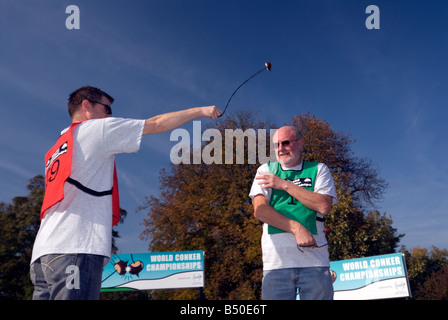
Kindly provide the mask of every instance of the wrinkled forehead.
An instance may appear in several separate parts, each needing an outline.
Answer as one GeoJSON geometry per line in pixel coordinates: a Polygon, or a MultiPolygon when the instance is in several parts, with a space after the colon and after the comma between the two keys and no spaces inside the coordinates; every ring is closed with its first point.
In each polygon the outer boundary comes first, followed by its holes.
{"type": "Polygon", "coordinates": [[[296,132],[297,132],[294,128],[289,126],[284,126],[286,127],[282,127],[277,130],[273,137],[273,141],[276,142],[281,141],[290,140],[298,138],[296,132]]]}

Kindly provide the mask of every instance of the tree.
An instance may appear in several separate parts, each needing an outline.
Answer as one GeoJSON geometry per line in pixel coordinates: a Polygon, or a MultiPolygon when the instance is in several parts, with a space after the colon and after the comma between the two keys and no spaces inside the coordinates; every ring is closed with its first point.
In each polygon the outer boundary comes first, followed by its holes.
{"type": "Polygon", "coordinates": [[[423,300],[448,300],[448,266],[444,266],[439,270],[428,277],[426,281],[417,289],[416,299],[423,300]]]}
{"type": "Polygon", "coordinates": [[[321,162],[325,163],[331,170],[340,190],[349,197],[354,207],[362,210],[374,206],[375,201],[381,199],[384,192],[387,187],[387,183],[379,175],[378,169],[374,167],[372,161],[365,158],[356,157],[350,147],[355,141],[342,132],[336,132],[331,127],[324,119],[318,119],[315,115],[305,114],[296,116],[292,120],[292,124],[300,129],[304,137],[305,146],[304,149],[304,156],[305,160],[321,162]]]}
{"type": "Polygon", "coordinates": [[[448,292],[448,283],[446,280],[446,269],[448,266],[448,249],[439,249],[433,245],[430,250],[417,246],[408,251],[404,246],[400,249],[405,255],[406,263],[411,290],[414,299],[447,299],[446,292],[448,292]]]}
{"type": "MultiPolygon", "coordinates": [[[[160,174],[161,189],[160,198],[151,196],[141,210],[149,209],[144,222],[146,228],[141,235],[142,240],[149,240],[149,251],[204,250],[207,285],[205,289],[206,297],[212,299],[257,299],[261,290],[259,280],[262,276],[260,239],[261,235],[260,223],[253,216],[253,210],[251,202],[247,195],[258,165],[223,164],[219,165],[207,165],[202,163],[194,165],[182,164],[169,166],[169,170],[163,169],[160,174]]],[[[241,114],[235,119],[228,119],[217,125],[223,136],[225,128],[239,128],[244,131],[249,128],[265,128],[267,123],[256,122],[250,114],[241,114]]],[[[153,296],[157,298],[163,297],[177,299],[194,299],[198,297],[198,292],[189,290],[156,291],[153,296]]],[[[224,150],[222,159],[229,150],[224,150]]]]}
{"type": "MultiPolygon", "coordinates": [[[[140,238],[149,242],[148,251],[171,251],[201,249],[205,251],[207,285],[205,291],[207,297],[213,299],[248,299],[259,298],[262,269],[260,239],[262,230],[259,221],[254,218],[252,203],[248,196],[252,182],[259,164],[249,164],[246,159],[245,164],[187,164],[171,165],[168,170],[162,169],[160,175],[161,191],[159,197],[150,196],[141,210],[148,210],[147,216],[143,221],[145,228],[140,238]]],[[[306,147],[304,159],[324,162],[329,166],[336,183],[339,201],[327,219],[326,225],[332,230],[329,234],[329,246],[332,259],[340,259],[393,252],[400,238],[395,235],[396,230],[391,227],[392,220],[374,210],[366,215],[363,210],[376,200],[380,198],[386,186],[369,160],[354,157],[350,147],[351,141],[344,134],[333,131],[328,123],[306,114],[292,118],[292,123],[303,131],[306,147]]],[[[222,120],[216,125],[222,132],[226,129],[279,128],[254,119],[254,115],[244,112],[222,120]]],[[[184,298],[195,299],[198,293],[184,290],[172,290],[164,292],[155,292],[156,297],[180,299],[184,298]]]]}
{"type": "Polygon", "coordinates": [[[325,120],[307,113],[293,118],[291,123],[300,129],[305,139],[304,160],[323,162],[328,166],[334,178],[338,197],[338,204],[334,206],[332,211],[326,218],[326,228],[331,231],[327,233],[331,260],[338,260],[389,253],[393,253],[403,235],[396,235],[397,230],[392,227],[392,219],[384,214],[380,215],[378,211],[374,210],[374,203],[381,198],[388,184],[380,176],[378,171],[369,159],[356,157],[351,149],[351,145],[356,142],[342,132],[335,132],[325,120]],[[373,209],[366,213],[367,209],[373,209]]]}
{"type": "Polygon", "coordinates": [[[0,271],[0,299],[30,299],[32,295],[33,287],[29,277],[29,267],[33,243],[39,227],[40,219],[40,210],[42,203],[44,192],[44,180],[43,176],[39,175],[31,179],[27,187],[29,193],[27,197],[19,196],[12,199],[12,204],[1,203],[0,210],[0,232],[1,236],[0,247],[0,264],[2,267],[0,271]]]}
{"type": "MultiPolygon", "coordinates": [[[[118,248],[116,245],[116,239],[119,238],[120,238],[119,232],[113,228],[112,231],[112,254],[116,254],[118,252],[118,248]]],[[[124,221],[127,215],[127,211],[120,207],[120,221],[117,223],[121,224],[125,222],[124,221]]]]}

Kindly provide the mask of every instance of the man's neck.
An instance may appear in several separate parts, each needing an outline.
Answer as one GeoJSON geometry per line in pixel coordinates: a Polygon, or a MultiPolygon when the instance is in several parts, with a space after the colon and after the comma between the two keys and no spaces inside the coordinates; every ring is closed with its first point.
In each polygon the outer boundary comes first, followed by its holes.
{"type": "Polygon", "coordinates": [[[72,118],[72,123],[76,123],[81,122],[88,120],[84,115],[74,115],[72,118]]]}

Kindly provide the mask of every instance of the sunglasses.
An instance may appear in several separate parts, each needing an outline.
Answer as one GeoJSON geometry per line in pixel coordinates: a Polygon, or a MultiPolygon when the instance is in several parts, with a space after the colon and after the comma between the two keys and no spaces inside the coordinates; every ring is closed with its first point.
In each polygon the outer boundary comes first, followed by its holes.
{"type": "Polygon", "coordinates": [[[104,104],[100,102],[96,101],[88,100],[92,103],[96,103],[101,105],[105,107],[105,111],[107,115],[112,115],[112,110],[110,105],[104,104]]]}
{"type": "Polygon", "coordinates": [[[273,143],[275,148],[278,148],[280,144],[285,147],[290,145],[291,142],[301,140],[299,139],[295,139],[293,140],[288,140],[282,141],[279,143],[273,143]]]}

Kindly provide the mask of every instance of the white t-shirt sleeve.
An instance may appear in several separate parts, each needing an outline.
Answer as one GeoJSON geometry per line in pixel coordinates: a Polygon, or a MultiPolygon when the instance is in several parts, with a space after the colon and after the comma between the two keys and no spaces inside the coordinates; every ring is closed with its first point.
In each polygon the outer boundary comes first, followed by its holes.
{"type": "Polygon", "coordinates": [[[257,170],[249,195],[252,200],[255,196],[260,194],[263,195],[269,200],[271,195],[271,188],[262,189],[262,185],[258,185],[260,181],[255,178],[260,175],[260,173],[264,172],[268,172],[269,174],[269,168],[267,164],[262,164],[257,170]]]}
{"type": "Polygon", "coordinates": [[[319,162],[318,167],[318,171],[317,173],[316,180],[314,188],[314,192],[331,196],[333,201],[332,203],[333,205],[337,203],[337,194],[333,178],[329,169],[325,164],[319,162]]]}
{"type": "Polygon", "coordinates": [[[106,133],[103,137],[106,149],[110,154],[127,153],[133,153],[138,152],[141,142],[144,124],[145,120],[138,120],[119,118],[108,118],[104,120],[103,132],[106,133]]]}

